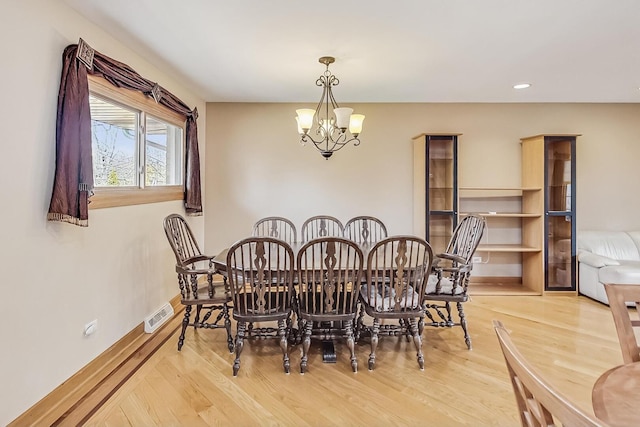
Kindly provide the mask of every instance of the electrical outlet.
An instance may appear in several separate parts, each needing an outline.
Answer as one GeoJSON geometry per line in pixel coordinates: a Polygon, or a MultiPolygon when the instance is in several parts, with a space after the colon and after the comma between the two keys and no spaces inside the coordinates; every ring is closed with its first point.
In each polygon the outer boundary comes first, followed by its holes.
{"type": "Polygon", "coordinates": [[[87,336],[94,334],[97,330],[98,326],[98,321],[99,320],[95,319],[85,325],[84,331],[84,335],[87,336]]]}
{"type": "Polygon", "coordinates": [[[472,263],[481,263],[482,261],[482,257],[480,256],[473,256],[472,259],[472,263]]]}

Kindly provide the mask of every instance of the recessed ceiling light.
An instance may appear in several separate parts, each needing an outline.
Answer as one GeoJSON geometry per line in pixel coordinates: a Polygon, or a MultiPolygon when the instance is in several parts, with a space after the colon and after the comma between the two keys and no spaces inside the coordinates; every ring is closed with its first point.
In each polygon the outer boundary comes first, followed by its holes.
{"type": "Polygon", "coordinates": [[[512,87],[515,89],[525,89],[530,87],[532,85],[529,83],[519,83],[521,84],[516,84],[512,87]]]}

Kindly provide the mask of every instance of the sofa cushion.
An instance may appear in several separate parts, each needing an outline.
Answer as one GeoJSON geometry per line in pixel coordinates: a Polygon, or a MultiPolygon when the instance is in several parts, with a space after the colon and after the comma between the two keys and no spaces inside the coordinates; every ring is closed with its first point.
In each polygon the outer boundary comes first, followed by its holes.
{"type": "Polygon", "coordinates": [[[577,237],[577,249],[590,252],[610,258],[618,260],[627,260],[640,261],[640,253],[638,247],[632,238],[628,233],[621,231],[580,231],[577,237]]]}
{"type": "Polygon", "coordinates": [[[600,255],[594,254],[594,253],[581,250],[578,254],[578,261],[585,264],[589,265],[595,268],[600,268],[609,265],[620,265],[620,261],[600,255]]]}
{"type": "Polygon", "coordinates": [[[640,231],[629,231],[628,233],[634,242],[640,254],[640,231]]]}
{"type": "Polygon", "coordinates": [[[625,262],[618,266],[606,266],[599,269],[598,273],[600,282],[604,284],[609,283],[632,284],[640,284],[640,261],[633,262],[625,262]]]}

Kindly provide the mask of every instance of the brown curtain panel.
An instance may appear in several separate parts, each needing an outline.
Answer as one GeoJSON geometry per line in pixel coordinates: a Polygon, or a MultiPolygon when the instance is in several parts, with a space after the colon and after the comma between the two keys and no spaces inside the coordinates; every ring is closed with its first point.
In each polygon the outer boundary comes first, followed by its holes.
{"type": "Polygon", "coordinates": [[[197,109],[192,110],[180,100],[157,84],[142,77],[127,65],[114,60],[90,48],[81,39],[80,44],[69,45],[64,51],[61,81],[58,99],[56,134],[56,167],[53,190],[47,219],[53,221],[61,221],[88,227],[88,205],[93,186],[93,174],[91,144],[91,122],[87,73],[102,76],[116,87],[136,90],[154,98],[158,103],[186,117],[185,193],[184,198],[186,213],[190,215],[202,215],[199,149],[197,137],[197,109]]]}

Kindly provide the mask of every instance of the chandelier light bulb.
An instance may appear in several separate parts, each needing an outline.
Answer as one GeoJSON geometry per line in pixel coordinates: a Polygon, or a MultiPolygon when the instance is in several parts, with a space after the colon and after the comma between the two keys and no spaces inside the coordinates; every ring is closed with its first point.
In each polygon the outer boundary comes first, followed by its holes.
{"type": "Polygon", "coordinates": [[[363,126],[363,122],[365,118],[365,115],[359,114],[352,114],[350,118],[349,129],[350,132],[357,137],[362,131],[363,126]]]}
{"type": "Polygon", "coordinates": [[[296,109],[298,124],[299,128],[302,129],[305,135],[311,128],[313,124],[313,119],[315,114],[315,110],[311,109],[296,109]]]}
{"type": "Polygon", "coordinates": [[[344,131],[349,127],[350,119],[353,112],[353,108],[344,107],[339,108],[334,108],[334,112],[336,119],[336,127],[344,131]]]}

